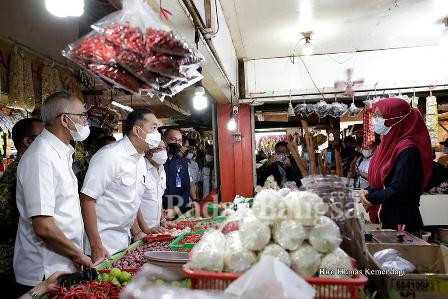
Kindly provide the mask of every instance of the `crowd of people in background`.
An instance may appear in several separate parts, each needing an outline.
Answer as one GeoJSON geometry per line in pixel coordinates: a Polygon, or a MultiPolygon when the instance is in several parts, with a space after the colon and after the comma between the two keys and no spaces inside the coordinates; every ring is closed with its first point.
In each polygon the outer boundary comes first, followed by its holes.
{"type": "Polygon", "coordinates": [[[197,146],[195,140],[189,139],[178,129],[170,128],[162,132],[159,121],[154,112],[148,109],[137,109],[129,114],[123,126],[123,138],[118,141],[104,130],[97,127],[90,127],[84,105],[78,98],[65,92],[57,92],[45,100],[41,108],[41,119],[29,118],[17,122],[12,131],[12,138],[17,151],[17,157],[0,179],[0,223],[2,230],[0,245],[0,280],[9,285],[15,285],[15,297],[25,294],[40,296],[53,287],[59,274],[77,271],[81,266],[92,267],[118,252],[127,248],[132,240],[140,240],[148,234],[162,232],[161,223],[174,219],[191,208],[191,202],[198,202],[215,187],[213,149],[210,145],[202,149],[197,146]],[[74,162],[75,148],[82,147],[82,158],[74,162]]]}

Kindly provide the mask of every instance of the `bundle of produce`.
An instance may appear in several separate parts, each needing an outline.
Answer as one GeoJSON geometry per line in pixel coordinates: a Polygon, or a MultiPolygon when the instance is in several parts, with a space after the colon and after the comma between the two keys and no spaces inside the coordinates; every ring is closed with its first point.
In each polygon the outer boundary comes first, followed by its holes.
{"type": "Polygon", "coordinates": [[[83,67],[94,71],[94,73],[118,87],[135,94],[157,95],[162,99],[166,96],[172,96],[203,78],[198,72],[190,73],[196,70],[204,60],[203,56],[195,49],[187,44],[181,37],[160,21],[158,17],[144,0],[124,0],[122,10],[109,15],[92,25],[94,31],[83,37],[78,41],[70,45],[63,51],[63,55],[83,67]],[[98,71],[98,65],[102,66],[98,71]]]}

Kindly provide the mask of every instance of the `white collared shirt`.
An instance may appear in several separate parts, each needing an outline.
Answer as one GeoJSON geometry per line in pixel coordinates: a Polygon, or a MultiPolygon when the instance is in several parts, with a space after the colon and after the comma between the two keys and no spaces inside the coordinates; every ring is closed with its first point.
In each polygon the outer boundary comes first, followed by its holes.
{"type": "Polygon", "coordinates": [[[14,254],[14,270],[17,282],[24,285],[34,286],[57,271],[67,271],[72,272],[76,270],[70,258],[60,255],[48,247],[34,232],[31,217],[38,216],[49,216],[53,217],[54,222],[67,238],[73,242],[77,247],[82,248],[83,225],[79,200],[77,180],[73,172],[72,167],[74,149],[69,144],[68,146],[46,129],[42,132],[25,152],[18,165],[17,176],[16,202],[20,215],[14,254]]]}
{"type": "Polygon", "coordinates": [[[145,190],[140,207],[140,209],[144,218],[145,222],[148,227],[156,227],[160,226],[160,222],[162,205],[162,200],[166,187],[166,174],[163,165],[157,170],[147,159],[145,159],[148,175],[148,188],[145,190]]]}
{"type": "MultiPolygon", "coordinates": [[[[97,227],[103,245],[111,255],[128,247],[131,239],[130,230],[135,220],[145,188],[145,184],[148,184],[147,173],[143,155],[138,153],[127,136],[119,141],[106,146],[96,153],[91,159],[81,192],[82,193],[96,200],[97,227]]],[[[85,242],[86,244],[85,248],[86,254],[91,254],[89,242],[85,242]]],[[[88,241],[86,236],[85,241],[88,241]]]]}

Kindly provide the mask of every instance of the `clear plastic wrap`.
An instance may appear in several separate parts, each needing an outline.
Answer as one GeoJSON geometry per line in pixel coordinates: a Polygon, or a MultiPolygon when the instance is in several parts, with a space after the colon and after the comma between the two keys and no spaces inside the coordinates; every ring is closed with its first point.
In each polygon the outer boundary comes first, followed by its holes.
{"type": "Polygon", "coordinates": [[[268,189],[260,192],[255,196],[254,201],[252,208],[254,215],[259,219],[266,222],[271,223],[274,221],[280,220],[285,218],[287,209],[285,201],[281,195],[275,190],[268,189]]]}
{"type": "Polygon", "coordinates": [[[291,268],[296,272],[303,277],[310,277],[314,276],[317,272],[321,263],[321,257],[323,256],[308,243],[304,243],[300,248],[290,253],[291,261],[291,268]]]}
{"type": "Polygon", "coordinates": [[[22,108],[26,109],[28,112],[32,112],[34,110],[35,106],[35,96],[33,83],[32,72],[31,60],[29,57],[25,57],[23,63],[23,83],[24,89],[23,94],[24,92],[23,104],[24,104],[22,108]]]}
{"type": "Polygon", "coordinates": [[[336,278],[352,278],[351,270],[353,270],[353,267],[351,259],[342,249],[338,248],[323,257],[321,262],[320,269],[324,270],[325,274],[320,274],[319,277],[336,278]]]}
{"type": "Polygon", "coordinates": [[[88,69],[89,69],[103,79],[110,82],[115,86],[126,90],[133,93],[139,93],[140,89],[148,89],[148,87],[130,73],[123,68],[117,65],[112,65],[92,64],[88,64],[88,69]]]}
{"type": "Polygon", "coordinates": [[[226,240],[224,235],[220,231],[216,230],[210,230],[205,233],[201,240],[198,244],[194,246],[191,252],[191,268],[195,270],[204,270],[211,271],[222,272],[224,268],[224,249],[226,245],[226,240]]]}
{"type": "Polygon", "coordinates": [[[380,250],[374,254],[374,259],[380,264],[384,263],[385,262],[394,260],[398,257],[400,256],[400,252],[398,250],[389,248],[389,249],[380,250]]]}
{"type": "Polygon", "coordinates": [[[92,31],[75,42],[67,46],[67,48],[63,51],[63,55],[68,58],[73,59],[73,58],[78,59],[87,63],[91,63],[108,64],[112,65],[117,63],[117,57],[119,53],[119,47],[107,40],[101,35],[94,31],[92,31]]]}
{"type": "Polygon", "coordinates": [[[311,230],[309,235],[309,239],[310,243],[314,248],[320,252],[327,253],[332,251],[339,247],[342,240],[339,228],[331,219],[325,216],[322,216],[316,219],[315,225],[311,230]]]}
{"type": "Polygon", "coordinates": [[[244,247],[250,250],[258,251],[263,249],[269,242],[271,237],[271,231],[268,225],[263,222],[252,215],[240,220],[240,225],[239,229],[240,239],[244,247]]]}
{"type": "Polygon", "coordinates": [[[242,246],[239,233],[236,231],[229,233],[226,237],[226,244],[224,258],[224,270],[228,272],[243,272],[250,268],[256,262],[257,258],[255,254],[251,251],[242,246]]]}
{"type": "Polygon", "coordinates": [[[348,111],[349,115],[353,117],[354,116],[355,116],[361,112],[362,110],[362,108],[357,107],[353,101],[352,104],[349,106],[348,111]]]}
{"type": "Polygon", "coordinates": [[[288,266],[292,265],[291,264],[291,260],[289,255],[287,251],[279,245],[274,243],[270,243],[272,244],[267,245],[260,254],[262,256],[268,255],[277,258],[282,262],[288,266]]]}
{"type": "Polygon", "coordinates": [[[355,204],[355,197],[353,189],[353,180],[341,177],[333,176],[309,176],[302,179],[303,187],[307,190],[313,192],[320,196],[329,208],[325,215],[332,219],[338,226],[340,230],[342,238],[341,248],[350,256],[356,260],[359,269],[365,269],[368,263],[366,247],[364,237],[362,221],[356,211],[355,204]]]}
{"type": "Polygon", "coordinates": [[[320,216],[325,213],[325,207],[323,202],[321,198],[315,194],[311,192],[301,191],[292,191],[285,197],[285,201],[288,208],[287,213],[288,217],[294,219],[298,221],[304,226],[313,226],[314,224],[315,218],[320,216]]]}
{"type": "Polygon", "coordinates": [[[25,104],[23,98],[24,100],[24,72],[23,74],[24,66],[24,55],[19,47],[15,46],[12,51],[10,60],[9,65],[9,84],[8,103],[8,107],[12,108],[16,108],[23,109],[25,104]]]}
{"type": "Polygon", "coordinates": [[[315,113],[317,114],[319,118],[323,118],[327,116],[329,113],[331,107],[332,106],[325,102],[326,101],[321,100],[316,104],[314,106],[315,113]]]}
{"type": "Polygon", "coordinates": [[[347,111],[347,105],[342,103],[336,102],[335,102],[330,105],[330,110],[329,108],[328,115],[329,115],[336,118],[343,116],[347,111]]]}
{"type": "Polygon", "coordinates": [[[290,219],[288,220],[284,220],[279,223],[274,225],[273,232],[273,237],[274,241],[285,249],[290,250],[295,250],[299,248],[306,237],[306,233],[304,228],[301,223],[295,220],[290,219]]]}
{"type": "Polygon", "coordinates": [[[297,115],[306,116],[307,114],[307,104],[303,103],[301,104],[297,104],[294,109],[295,114],[297,115]]]}
{"type": "Polygon", "coordinates": [[[405,259],[401,257],[396,257],[396,259],[382,263],[381,265],[384,270],[402,271],[405,273],[410,273],[415,272],[416,268],[412,263],[405,259]]]}

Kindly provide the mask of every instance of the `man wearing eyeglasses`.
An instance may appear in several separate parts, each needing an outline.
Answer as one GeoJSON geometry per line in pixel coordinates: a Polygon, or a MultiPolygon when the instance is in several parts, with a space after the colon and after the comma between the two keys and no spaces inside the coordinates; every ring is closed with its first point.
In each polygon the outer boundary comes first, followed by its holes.
{"type": "Polygon", "coordinates": [[[26,118],[17,122],[12,129],[12,139],[17,150],[17,155],[15,159],[6,169],[0,180],[0,226],[2,229],[2,233],[0,237],[0,280],[7,285],[15,285],[15,280],[13,270],[13,254],[19,218],[19,214],[16,203],[16,183],[17,167],[21,157],[34,140],[42,131],[44,127],[43,123],[40,119],[34,118],[26,118]]]}
{"type": "MultiPolygon", "coordinates": [[[[20,216],[17,237],[14,250],[14,269],[18,292],[24,293],[57,271],[74,272],[82,266],[93,267],[91,259],[83,253],[82,248],[83,226],[78,191],[77,181],[72,169],[74,148],[69,144],[71,140],[82,141],[90,134],[83,104],[79,99],[65,92],[57,92],[48,97],[42,104],[41,113],[45,128],[23,155],[18,165],[17,176],[16,202],[20,216]]],[[[42,294],[30,294],[33,298],[42,294]]]]}
{"type": "Polygon", "coordinates": [[[139,209],[145,189],[151,188],[144,158],[144,153],[153,148],[158,147],[161,141],[161,137],[158,131],[158,120],[152,111],[148,109],[137,109],[129,114],[124,125],[124,137],[119,141],[104,147],[92,157],[81,191],[81,203],[84,222],[89,245],[85,247],[86,253],[90,254],[94,263],[98,263],[118,252],[127,248],[131,241],[131,236],[136,240],[145,238],[144,225],[137,220],[144,219],[139,209]]]}

